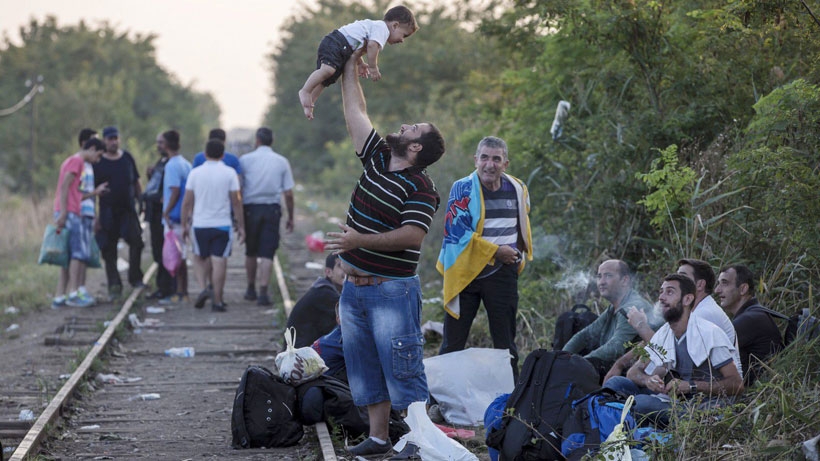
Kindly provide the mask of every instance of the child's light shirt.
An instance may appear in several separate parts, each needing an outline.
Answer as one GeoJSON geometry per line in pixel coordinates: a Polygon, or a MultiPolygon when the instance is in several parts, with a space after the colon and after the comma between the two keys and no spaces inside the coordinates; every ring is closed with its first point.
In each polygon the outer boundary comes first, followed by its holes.
{"type": "Polygon", "coordinates": [[[390,32],[386,22],[382,20],[377,20],[363,19],[346,25],[338,29],[346,38],[354,51],[360,49],[366,40],[376,41],[382,49],[387,42],[390,32]]]}

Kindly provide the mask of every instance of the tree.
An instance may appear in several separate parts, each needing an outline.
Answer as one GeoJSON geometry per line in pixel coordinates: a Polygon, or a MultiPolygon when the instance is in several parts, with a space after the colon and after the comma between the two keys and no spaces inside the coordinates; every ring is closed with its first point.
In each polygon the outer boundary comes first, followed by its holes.
{"type": "Polygon", "coordinates": [[[91,28],[84,21],[74,26],[59,26],[55,18],[49,17],[41,22],[34,20],[20,30],[21,45],[15,45],[6,37],[0,51],[0,107],[10,104],[23,93],[25,80],[39,74],[44,77],[45,92],[36,98],[36,118],[33,122],[35,149],[32,158],[29,132],[32,120],[22,111],[0,120],[0,164],[4,173],[0,178],[7,187],[15,191],[41,193],[55,184],[57,170],[64,157],[77,150],[76,137],[80,128],[118,125],[126,148],[146,163],[152,158],[156,133],[172,127],[181,131],[186,152],[196,152],[204,143],[207,132],[218,121],[219,109],[211,96],[183,86],[156,63],[154,37],[118,31],[106,23],[91,28]]]}

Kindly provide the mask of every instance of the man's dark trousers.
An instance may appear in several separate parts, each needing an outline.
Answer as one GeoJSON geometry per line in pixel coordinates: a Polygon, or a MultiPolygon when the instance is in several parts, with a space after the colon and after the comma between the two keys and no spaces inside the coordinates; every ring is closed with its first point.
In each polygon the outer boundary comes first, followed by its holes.
{"type": "Polygon", "coordinates": [[[105,206],[100,206],[100,231],[95,235],[105,263],[105,269],[109,290],[114,286],[123,286],[117,267],[117,242],[121,237],[129,246],[129,260],[128,281],[134,287],[142,282],[143,273],[140,266],[141,262],[141,253],[144,246],[142,239],[140,223],[136,211],[132,208],[117,208],[105,206]]]}
{"type": "Polygon", "coordinates": [[[499,349],[509,349],[512,356],[511,364],[515,381],[518,376],[518,354],[514,339],[516,330],[516,322],[518,299],[518,265],[503,265],[498,271],[487,277],[473,280],[459,295],[460,313],[460,318],[456,319],[446,313],[444,323],[445,335],[439,354],[463,350],[466,344],[472,324],[482,300],[486,309],[490,333],[493,341],[493,347],[499,349]]]}
{"type": "Polygon", "coordinates": [[[163,264],[162,259],[162,250],[164,242],[164,227],[162,223],[161,206],[161,202],[152,203],[146,200],[146,219],[149,223],[152,254],[153,260],[157,263],[158,267],[156,275],[156,281],[157,289],[163,298],[174,294],[175,286],[172,277],[163,264]]]}

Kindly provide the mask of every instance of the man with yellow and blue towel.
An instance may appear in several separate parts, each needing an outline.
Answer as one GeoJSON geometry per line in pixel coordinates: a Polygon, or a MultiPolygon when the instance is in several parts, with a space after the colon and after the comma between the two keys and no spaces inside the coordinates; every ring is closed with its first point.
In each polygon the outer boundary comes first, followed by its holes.
{"type": "Polygon", "coordinates": [[[445,219],[444,238],[436,269],[444,276],[444,301],[446,313],[444,324],[444,336],[439,354],[464,350],[472,323],[482,301],[486,310],[494,349],[509,349],[512,356],[511,364],[516,380],[518,373],[518,354],[515,341],[518,294],[518,275],[523,270],[526,260],[532,260],[532,237],[528,214],[530,206],[527,188],[522,181],[505,173],[509,163],[506,141],[489,135],[480,141],[474,158],[476,170],[468,176],[455,182],[450,191],[445,219]]]}

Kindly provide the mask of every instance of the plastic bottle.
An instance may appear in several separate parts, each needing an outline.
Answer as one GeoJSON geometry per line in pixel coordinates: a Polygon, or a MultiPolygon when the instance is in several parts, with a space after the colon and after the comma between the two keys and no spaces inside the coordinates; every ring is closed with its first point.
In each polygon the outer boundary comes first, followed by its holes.
{"type": "Polygon", "coordinates": [[[176,347],[165,350],[165,355],[172,357],[195,357],[195,349],[192,347],[176,347]]]}

